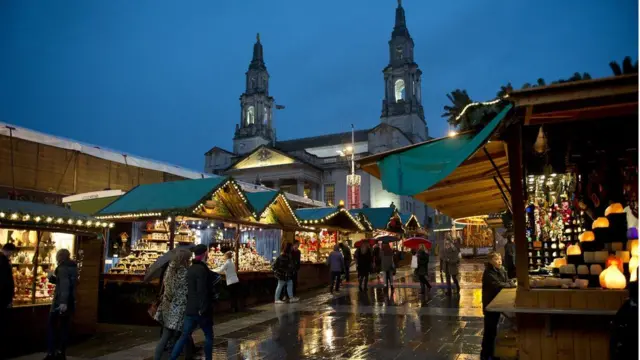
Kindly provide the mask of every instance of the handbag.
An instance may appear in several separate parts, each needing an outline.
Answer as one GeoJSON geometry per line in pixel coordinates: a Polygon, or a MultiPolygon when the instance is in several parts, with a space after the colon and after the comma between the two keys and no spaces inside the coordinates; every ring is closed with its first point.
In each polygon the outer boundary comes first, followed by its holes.
{"type": "Polygon", "coordinates": [[[157,298],[149,307],[147,311],[147,312],[151,318],[155,320],[158,311],[161,304],[164,291],[164,280],[161,286],[160,292],[157,298]]]}
{"type": "Polygon", "coordinates": [[[411,268],[413,269],[417,269],[418,267],[418,260],[416,255],[413,255],[411,261],[411,268]]]}

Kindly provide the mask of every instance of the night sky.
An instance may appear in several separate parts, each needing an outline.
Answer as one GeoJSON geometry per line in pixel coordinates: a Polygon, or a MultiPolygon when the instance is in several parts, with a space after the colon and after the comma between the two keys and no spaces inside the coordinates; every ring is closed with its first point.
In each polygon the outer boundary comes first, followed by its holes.
{"type": "MultiPolygon", "coordinates": [[[[358,128],[371,128],[379,123],[383,90],[382,70],[388,62],[388,45],[394,21],[395,0],[310,1],[278,0],[230,0],[170,1],[150,0],[40,1],[0,0],[0,121],[195,169],[202,170],[205,152],[215,145],[231,150],[234,129],[240,118],[239,95],[244,91],[245,77],[257,31],[261,35],[267,67],[271,76],[271,95],[287,109],[274,113],[279,140],[349,131],[351,122],[358,128]]],[[[638,58],[638,6],[636,0],[530,1],[442,1],[404,0],[408,27],[415,44],[415,59],[423,72],[423,103],[431,137],[445,136],[448,127],[441,116],[447,93],[457,88],[467,89],[473,100],[490,100],[502,84],[511,81],[515,87],[544,78],[547,82],[571,76],[575,72],[589,72],[594,78],[612,75],[607,63],[614,59],[620,62],[627,55],[638,58]]]]}

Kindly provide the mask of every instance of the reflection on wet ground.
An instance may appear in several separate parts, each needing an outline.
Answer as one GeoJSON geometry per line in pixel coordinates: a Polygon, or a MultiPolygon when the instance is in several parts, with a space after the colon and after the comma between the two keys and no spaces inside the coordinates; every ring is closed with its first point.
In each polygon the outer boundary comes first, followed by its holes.
{"type": "Polygon", "coordinates": [[[275,313],[275,317],[216,337],[214,359],[411,359],[479,359],[483,324],[481,305],[481,276],[484,265],[477,263],[464,263],[461,267],[461,292],[452,296],[446,296],[446,285],[439,277],[437,269],[430,275],[435,287],[426,296],[418,295],[419,285],[412,280],[410,270],[399,271],[395,291],[387,292],[374,280],[367,292],[359,292],[355,283],[348,284],[338,295],[321,294],[307,299],[298,304],[284,305],[268,305],[275,313]]]}

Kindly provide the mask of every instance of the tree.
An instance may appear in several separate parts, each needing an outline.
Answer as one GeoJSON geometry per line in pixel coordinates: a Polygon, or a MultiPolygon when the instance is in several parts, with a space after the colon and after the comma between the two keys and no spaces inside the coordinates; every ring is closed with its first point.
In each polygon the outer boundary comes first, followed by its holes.
{"type": "Polygon", "coordinates": [[[505,85],[501,86],[499,91],[497,92],[496,96],[500,98],[501,98],[507,95],[513,91],[513,87],[510,81],[505,85]]]}
{"type": "Polygon", "coordinates": [[[442,115],[443,118],[447,118],[447,122],[452,126],[462,131],[468,129],[470,126],[468,119],[466,116],[459,117],[465,107],[472,102],[466,90],[457,89],[446,95],[451,103],[451,106],[447,105],[443,106],[445,111],[442,115]]]}
{"type": "Polygon", "coordinates": [[[638,61],[634,65],[630,56],[626,56],[623,60],[622,65],[622,69],[619,64],[615,61],[610,62],[609,65],[611,69],[615,76],[625,75],[630,74],[638,73],[638,61]]]}

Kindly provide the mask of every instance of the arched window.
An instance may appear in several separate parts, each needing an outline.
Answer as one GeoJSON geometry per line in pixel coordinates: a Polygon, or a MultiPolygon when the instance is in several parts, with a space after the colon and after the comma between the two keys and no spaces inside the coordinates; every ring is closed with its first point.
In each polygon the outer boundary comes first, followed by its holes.
{"type": "Polygon", "coordinates": [[[263,108],[264,117],[263,120],[263,124],[267,125],[268,123],[268,118],[269,112],[268,114],[268,109],[265,105],[263,108]]]}
{"type": "Polygon", "coordinates": [[[404,80],[400,79],[397,79],[395,83],[395,98],[397,103],[401,100],[405,100],[405,85],[404,80]]]}
{"type": "Polygon", "coordinates": [[[247,107],[246,118],[247,125],[254,124],[255,122],[255,114],[254,107],[252,106],[247,107]]]}

